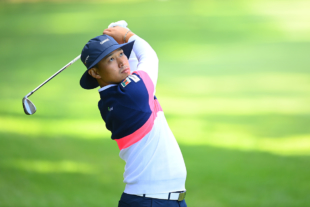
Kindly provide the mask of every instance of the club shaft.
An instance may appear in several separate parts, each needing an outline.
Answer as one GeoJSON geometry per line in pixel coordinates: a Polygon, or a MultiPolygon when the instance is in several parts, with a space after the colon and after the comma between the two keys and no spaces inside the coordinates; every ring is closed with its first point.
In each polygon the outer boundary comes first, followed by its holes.
{"type": "Polygon", "coordinates": [[[77,60],[79,59],[81,55],[78,55],[76,58],[71,61],[66,65],[58,71],[45,81],[29,93],[24,97],[28,98],[29,97],[36,91],[52,79],[56,76],[61,72],[71,65],[72,64],[77,60]]]}

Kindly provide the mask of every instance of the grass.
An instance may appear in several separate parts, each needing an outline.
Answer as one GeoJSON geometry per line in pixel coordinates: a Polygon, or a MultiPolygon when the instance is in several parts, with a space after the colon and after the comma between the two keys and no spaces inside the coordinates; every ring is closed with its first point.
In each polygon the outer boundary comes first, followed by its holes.
{"type": "Polygon", "coordinates": [[[190,1],[181,0],[155,1],[136,1],[60,3],[55,2],[27,3],[0,3],[0,39],[1,49],[0,93],[0,207],[101,206],[116,206],[124,187],[122,180],[124,163],[118,156],[118,149],[104,125],[97,108],[99,97],[96,91],[83,90],[79,86],[79,78],[86,68],[79,62],[75,63],[33,95],[31,99],[39,109],[34,116],[23,115],[21,98],[79,54],[85,43],[91,38],[97,35],[111,22],[124,19],[129,23],[130,29],[148,41],[157,52],[160,62],[159,80],[156,93],[166,115],[168,122],[180,145],[188,171],[186,186],[188,192],[186,200],[189,206],[235,207],[306,206],[310,203],[308,196],[310,188],[309,178],[310,132],[309,128],[310,114],[309,34],[310,29],[307,22],[310,18],[307,1],[232,1],[190,1]]]}

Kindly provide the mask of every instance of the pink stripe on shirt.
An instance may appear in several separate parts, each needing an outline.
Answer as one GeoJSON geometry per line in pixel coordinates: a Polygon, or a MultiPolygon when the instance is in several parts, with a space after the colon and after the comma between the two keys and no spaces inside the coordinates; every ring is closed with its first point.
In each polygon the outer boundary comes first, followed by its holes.
{"type": "Polygon", "coordinates": [[[149,118],[145,124],[133,133],[124,137],[119,139],[114,139],[117,143],[120,150],[121,150],[130,146],[134,144],[139,141],[152,130],[157,114],[158,111],[162,111],[162,109],[157,99],[154,99],[154,95],[153,94],[154,90],[154,86],[151,79],[150,78],[146,72],[142,71],[135,71],[134,73],[138,74],[144,83],[148,92],[149,98],[149,105],[152,112],[151,116],[149,118]]]}

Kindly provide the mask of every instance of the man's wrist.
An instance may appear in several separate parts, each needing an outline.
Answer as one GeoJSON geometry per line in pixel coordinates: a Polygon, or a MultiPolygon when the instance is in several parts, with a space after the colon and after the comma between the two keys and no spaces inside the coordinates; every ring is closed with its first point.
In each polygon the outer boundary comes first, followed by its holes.
{"type": "Polygon", "coordinates": [[[123,41],[125,44],[126,42],[126,38],[127,34],[131,31],[128,29],[124,36],[123,41]]]}
{"type": "Polygon", "coordinates": [[[130,37],[134,36],[135,34],[129,30],[128,31],[125,35],[124,38],[124,42],[127,43],[129,41],[130,37]]]}

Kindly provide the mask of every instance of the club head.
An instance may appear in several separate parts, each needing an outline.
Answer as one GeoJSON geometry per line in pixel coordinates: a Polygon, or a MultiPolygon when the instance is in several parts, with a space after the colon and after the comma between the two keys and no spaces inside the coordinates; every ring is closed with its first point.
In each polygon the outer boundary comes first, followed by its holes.
{"type": "Polygon", "coordinates": [[[25,114],[30,115],[34,114],[36,112],[36,108],[35,106],[28,98],[24,97],[22,103],[23,101],[23,106],[25,114]]]}

